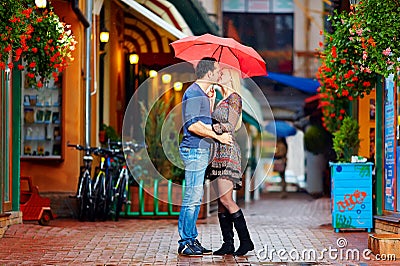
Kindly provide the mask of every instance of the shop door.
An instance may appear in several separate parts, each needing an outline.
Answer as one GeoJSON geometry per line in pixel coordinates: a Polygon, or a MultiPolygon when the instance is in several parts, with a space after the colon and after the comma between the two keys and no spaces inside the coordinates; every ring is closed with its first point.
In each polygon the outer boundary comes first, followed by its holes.
{"type": "Polygon", "coordinates": [[[11,180],[9,160],[9,154],[10,152],[9,145],[11,145],[10,139],[10,131],[11,127],[10,122],[10,85],[10,73],[6,71],[1,71],[0,94],[0,198],[1,202],[0,209],[0,213],[12,210],[11,191],[11,180]]]}
{"type": "Polygon", "coordinates": [[[396,178],[394,182],[394,188],[393,190],[397,192],[394,194],[395,200],[395,209],[398,213],[400,210],[400,196],[399,198],[400,192],[400,187],[399,183],[398,178],[400,175],[400,86],[397,86],[397,83],[395,83],[396,91],[397,91],[396,98],[396,113],[397,117],[396,124],[396,171],[396,178]]]}

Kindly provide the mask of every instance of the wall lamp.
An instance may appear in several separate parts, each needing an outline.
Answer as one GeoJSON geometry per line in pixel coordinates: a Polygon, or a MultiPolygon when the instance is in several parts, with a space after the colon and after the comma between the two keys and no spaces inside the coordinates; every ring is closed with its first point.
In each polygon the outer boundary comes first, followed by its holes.
{"type": "Polygon", "coordinates": [[[45,0],[35,0],[35,5],[39,8],[46,8],[47,4],[47,1],[45,0]]]}
{"type": "Polygon", "coordinates": [[[153,78],[157,77],[158,74],[156,70],[150,70],[149,73],[149,77],[152,78],[153,78]]]}
{"type": "Polygon", "coordinates": [[[107,43],[109,40],[109,31],[107,29],[103,28],[100,33],[100,42],[103,43],[107,43]]]}
{"type": "Polygon", "coordinates": [[[130,64],[138,64],[139,60],[139,55],[135,54],[130,54],[129,57],[130,64]]]}
{"type": "Polygon", "coordinates": [[[163,74],[162,77],[162,82],[165,84],[167,84],[171,82],[172,76],[169,74],[163,74]]]}
{"type": "Polygon", "coordinates": [[[175,82],[173,85],[175,91],[182,91],[183,85],[183,83],[181,82],[175,82]]]}

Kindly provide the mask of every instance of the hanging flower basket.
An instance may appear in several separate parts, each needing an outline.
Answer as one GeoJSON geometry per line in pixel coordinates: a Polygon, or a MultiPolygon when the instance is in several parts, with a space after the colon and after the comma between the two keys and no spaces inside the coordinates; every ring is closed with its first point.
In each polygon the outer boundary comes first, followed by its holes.
{"type": "Polygon", "coordinates": [[[17,66],[19,70],[25,70],[27,73],[28,84],[40,88],[51,78],[57,79],[58,75],[64,70],[73,59],[72,53],[75,49],[77,43],[71,30],[71,26],[64,23],[60,19],[54,12],[50,2],[48,8],[40,9],[33,5],[34,1],[20,0],[22,1],[8,0],[3,0],[0,4],[0,15],[2,19],[0,23],[0,69],[10,68],[14,68],[14,62],[18,62],[17,66]],[[12,62],[8,62],[11,58],[12,62]]]}
{"type": "Polygon", "coordinates": [[[319,92],[321,96],[321,104],[323,108],[323,126],[332,133],[338,130],[344,118],[348,113],[348,106],[351,101],[361,98],[375,87],[377,75],[388,77],[390,73],[396,74],[400,69],[400,44],[399,40],[400,21],[396,15],[400,6],[400,1],[364,0],[349,13],[345,12],[332,14],[328,19],[332,27],[332,32],[324,31],[325,43],[320,43],[321,49],[321,63],[317,75],[321,85],[319,92]]]}

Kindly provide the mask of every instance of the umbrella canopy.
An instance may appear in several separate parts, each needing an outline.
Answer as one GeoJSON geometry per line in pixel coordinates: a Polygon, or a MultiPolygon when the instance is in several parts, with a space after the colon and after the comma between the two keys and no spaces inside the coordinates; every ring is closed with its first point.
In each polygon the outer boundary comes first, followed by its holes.
{"type": "Polygon", "coordinates": [[[277,136],[278,137],[286,137],[291,136],[296,134],[296,128],[287,122],[283,121],[271,121],[273,122],[269,122],[265,127],[265,130],[277,136]]]}
{"type": "Polygon", "coordinates": [[[201,60],[204,57],[213,57],[220,63],[228,65],[241,71],[242,78],[267,75],[265,60],[252,48],[244,45],[231,38],[224,38],[209,34],[205,34],[200,36],[192,36],[186,37],[171,43],[171,45],[175,52],[175,57],[188,61],[188,62],[201,60]]]}

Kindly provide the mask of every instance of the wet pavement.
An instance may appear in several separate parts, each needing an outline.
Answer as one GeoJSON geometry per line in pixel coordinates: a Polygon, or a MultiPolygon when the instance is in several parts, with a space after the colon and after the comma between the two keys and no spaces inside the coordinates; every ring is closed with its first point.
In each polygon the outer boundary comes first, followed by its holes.
{"type": "MultiPolygon", "coordinates": [[[[195,265],[396,265],[400,265],[400,261],[377,261],[374,255],[363,255],[364,250],[368,248],[368,233],[364,231],[350,231],[335,233],[331,225],[330,203],[329,198],[314,199],[305,193],[290,193],[286,199],[280,199],[279,193],[263,193],[260,200],[242,206],[252,238],[256,248],[246,256],[242,257],[206,255],[202,257],[186,257],[177,255],[178,244],[177,219],[147,219],[133,218],[102,222],[82,222],[72,219],[58,219],[51,221],[50,226],[41,226],[36,223],[26,223],[9,227],[0,242],[0,265],[195,265]]],[[[216,214],[212,213],[211,217],[198,221],[199,240],[206,248],[219,249],[222,240],[216,214]]],[[[239,242],[235,234],[235,244],[237,249],[239,242]]]]}

